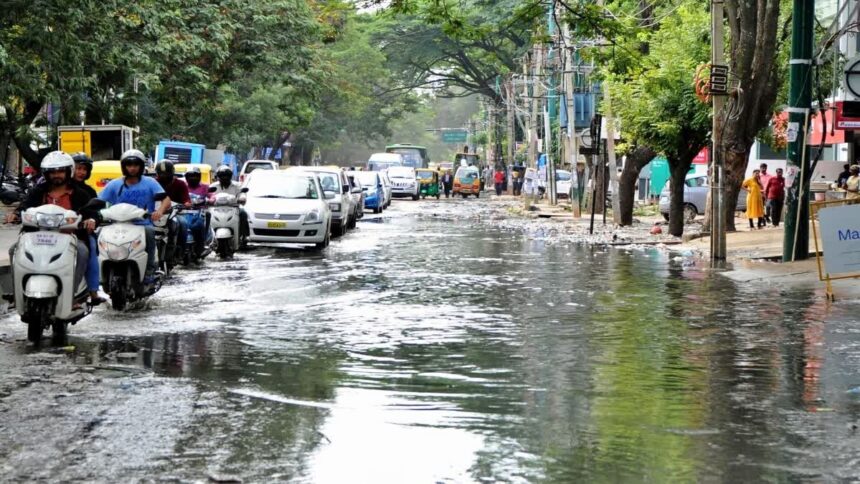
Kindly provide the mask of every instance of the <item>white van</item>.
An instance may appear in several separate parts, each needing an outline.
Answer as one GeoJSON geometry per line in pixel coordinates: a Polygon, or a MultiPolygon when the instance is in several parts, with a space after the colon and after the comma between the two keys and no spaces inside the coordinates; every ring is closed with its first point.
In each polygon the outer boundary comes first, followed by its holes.
{"type": "Polygon", "coordinates": [[[244,163],[239,173],[239,181],[243,183],[247,175],[254,171],[259,169],[266,170],[279,170],[279,165],[277,162],[269,160],[249,160],[244,163]]]}

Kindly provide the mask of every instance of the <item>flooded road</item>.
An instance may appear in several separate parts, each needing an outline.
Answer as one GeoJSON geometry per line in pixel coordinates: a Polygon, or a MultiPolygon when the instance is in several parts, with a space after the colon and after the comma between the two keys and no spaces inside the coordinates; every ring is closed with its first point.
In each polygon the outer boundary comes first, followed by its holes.
{"type": "Polygon", "coordinates": [[[210,259],[203,268],[182,271],[141,310],[123,315],[103,307],[71,329],[70,347],[33,349],[24,342],[25,326],[9,315],[0,324],[0,480],[216,480],[330,482],[816,481],[860,479],[860,330],[857,325],[860,300],[827,305],[817,289],[787,289],[763,284],[740,285],[684,260],[653,250],[609,250],[552,242],[511,227],[501,231],[470,216],[490,201],[469,199],[450,202],[397,202],[381,216],[366,216],[357,229],[321,253],[262,247],[224,263],[210,259]]]}

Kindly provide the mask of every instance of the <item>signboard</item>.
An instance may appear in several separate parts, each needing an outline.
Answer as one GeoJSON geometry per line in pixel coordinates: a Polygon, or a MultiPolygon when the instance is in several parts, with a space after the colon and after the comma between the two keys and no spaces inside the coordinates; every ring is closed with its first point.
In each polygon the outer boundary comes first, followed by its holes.
{"type": "Polygon", "coordinates": [[[860,274],[860,204],[854,204],[822,208],[818,211],[819,229],[822,246],[825,271],[830,279],[850,274],[860,274]]]}
{"type": "Polygon", "coordinates": [[[703,165],[708,165],[710,159],[710,155],[709,148],[705,147],[699,152],[693,160],[692,164],[703,165]]]}
{"type": "MultiPolygon", "coordinates": [[[[836,104],[836,120],[835,127],[839,130],[851,130],[860,128],[860,117],[853,112],[853,106],[849,106],[851,109],[846,112],[846,101],[838,101],[836,104]]],[[[853,101],[852,105],[857,103],[853,101]]]]}
{"type": "Polygon", "coordinates": [[[709,93],[712,95],[726,95],[728,90],[728,67],[724,65],[712,65],[710,71],[709,93]]]}
{"type": "Polygon", "coordinates": [[[464,129],[452,129],[450,130],[445,130],[441,131],[442,135],[442,142],[446,143],[457,144],[465,143],[467,140],[468,132],[464,129]]]}

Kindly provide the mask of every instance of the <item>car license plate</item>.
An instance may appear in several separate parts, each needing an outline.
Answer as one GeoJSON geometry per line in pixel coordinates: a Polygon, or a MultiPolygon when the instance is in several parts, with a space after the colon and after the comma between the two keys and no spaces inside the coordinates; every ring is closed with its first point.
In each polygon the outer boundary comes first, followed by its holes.
{"type": "Polygon", "coordinates": [[[275,229],[282,228],[286,228],[287,225],[286,222],[281,222],[271,221],[267,223],[267,227],[270,228],[277,228],[275,229]]]}

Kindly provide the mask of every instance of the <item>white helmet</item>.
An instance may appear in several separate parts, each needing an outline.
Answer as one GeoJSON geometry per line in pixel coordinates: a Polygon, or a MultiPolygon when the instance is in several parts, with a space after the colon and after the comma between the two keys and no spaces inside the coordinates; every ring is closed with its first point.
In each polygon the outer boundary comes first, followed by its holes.
{"type": "Polygon", "coordinates": [[[47,154],[42,160],[40,168],[43,173],[51,171],[66,170],[70,172],[74,166],[74,160],[70,155],[62,151],[54,151],[47,154]]]}

